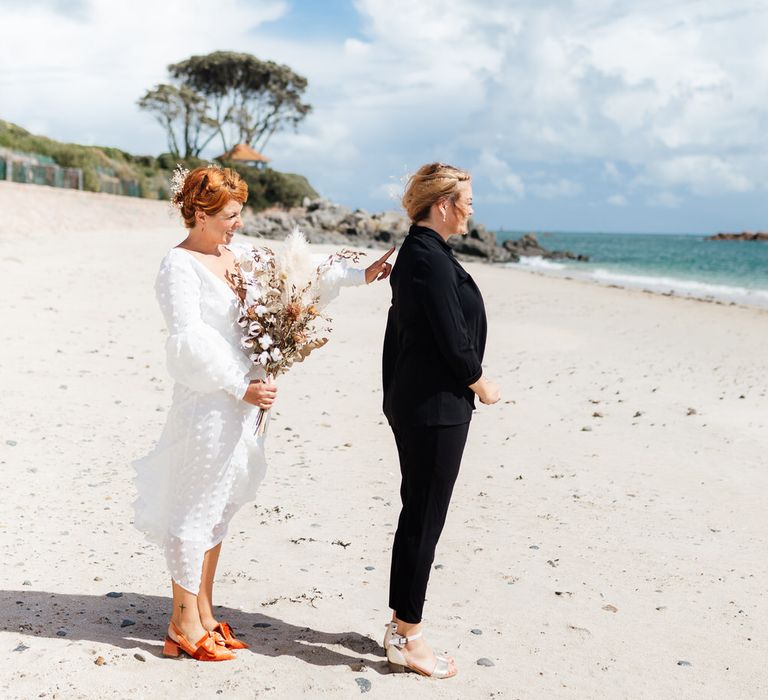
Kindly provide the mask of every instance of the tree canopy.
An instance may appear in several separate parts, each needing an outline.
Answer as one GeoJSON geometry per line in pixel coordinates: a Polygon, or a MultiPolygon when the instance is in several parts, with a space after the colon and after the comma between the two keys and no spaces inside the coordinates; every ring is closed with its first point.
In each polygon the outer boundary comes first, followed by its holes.
{"type": "Polygon", "coordinates": [[[152,113],[166,129],[170,150],[177,155],[197,156],[217,133],[226,152],[236,143],[245,143],[262,151],[273,134],[286,127],[296,128],[311,110],[311,106],[301,100],[307,85],[307,79],[296,73],[289,66],[261,60],[250,54],[220,51],[211,54],[195,56],[167,67],[175,84],[162,84],[148,91],[139,101],[139,106],[152,113]],[[184,155],[179,146],[184,145],[184,155]]]}
{"type": "Polygon", "coordinates": [[[218,123],[207,115],[208,107],[206,98],[185,85],[159,84],[145,94],[138,102],[139,107],[152,113],[165,128],[170,152],[176,156],[186,158],[197,157],[203,149],[218,132],[218,123]],[[210,132],[206,139],[202,139],[206,130],[210,132]]]}

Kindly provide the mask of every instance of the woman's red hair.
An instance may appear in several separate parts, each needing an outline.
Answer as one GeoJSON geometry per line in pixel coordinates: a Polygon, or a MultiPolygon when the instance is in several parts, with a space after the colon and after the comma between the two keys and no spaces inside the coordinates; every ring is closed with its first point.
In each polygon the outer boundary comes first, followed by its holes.
{"type": "Polygon", "coordinates": [[[195,214],[199,211],[212,215],[222,210],[232,199],[242,204],[247,201],[248,188],[246,183],[236,171],[215,166],[203,166],[193,170],[188,174],[180,191],[176,193],[171,201],[179,208],[186,227],[191,229],[195,224],[195,214]]]}

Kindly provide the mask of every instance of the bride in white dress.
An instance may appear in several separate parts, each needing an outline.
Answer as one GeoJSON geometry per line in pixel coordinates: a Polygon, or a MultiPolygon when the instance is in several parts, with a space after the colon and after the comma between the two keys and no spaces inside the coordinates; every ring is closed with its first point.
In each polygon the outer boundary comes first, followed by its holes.
{"type": "MultiPolygon", "coordinates": [[[[231,518],[241,506],[253,498],[266,470],[263,438],[253,434],[259,409],[269,409],[276,399],[277,387],[267,380],[260,365],[254,365],[240,345],[241,330],[237,324],[238,300],[228,281],[239,247],[231,244],[234,233],[242,225],[240,214],[247,197],[247,185],[234,171],[208,166],[189,172],[173,196],[188,229],[188,237],[164,257],[156,281],[156,293],[169,333],[166,346],[168,371],[175,382],[171,407],[159,442],[147,456],[134,462],[138,497],[135,503],[135,525],[163,549],[172,579],[173,609],[163,654],[178,657],[180,650],[201,661],[219,661],[235,658],[232,650],[248,647],[234,636],[228,624],[214,618],[212,597],[213,581],[222,542],[231,518]]],[[[386,278],[390,272],[389,253],[364,270],[333,264],[323,280],[325,298],[335,296],[340,288],[386,278]]]]}

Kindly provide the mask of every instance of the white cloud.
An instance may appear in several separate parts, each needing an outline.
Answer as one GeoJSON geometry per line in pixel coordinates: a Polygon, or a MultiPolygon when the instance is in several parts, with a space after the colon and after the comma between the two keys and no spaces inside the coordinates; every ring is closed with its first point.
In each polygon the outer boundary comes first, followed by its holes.
{"type": "Polygon", "coordinates": [[[608,197],[606,201],[612,206],[619,207],[624,207],[628,205],[628,199],[623,195],[619,194],[615,194],[608,197]]]}
{"type": "MultiPolygon", "coordinates": [[[[134,105],[145,89],[165,78],[165,65],[189,55],[219,49],[245,50],[288,64],[309,78],[308,99],[315,109],[296,134],[277,134],[268,147],[276,167],[304,173],[326,195],[371,208],[389,206],[387,190],[379,184],[433,159],[472,167],[477,202],[533,206],[536,200],[594,194],[589,200],[618,205],[612,190],[630,188],[632,203],[646,201],[654,207],[681,206],[690,196],[754,192],[768,188],[768,124],[764,105],[768,103],[768,10],[763,0],[731,0],[726,11],[721,0],[631,2],[627,0],[518,1],[498,0],[354,0],[363,31],[340,40],[312,37],[273,35],[268,21],[284,15],[291,1],[222,0],[215,5],[197,0],[135,1],[128,5],[101,1],[17,0],[3,10],[4,64],[0,71],[0,117],[47,129],[55,137],[107,142],[137,151],[163,150],[162,131],[134,105]]],[[[539,212],[553,211],[541,201],[539,212]]]]}
{"type": "Polygon", "coordinates": [[[603,164],[603,173],[606,178],[613,181],[619,181],[623,179],[622,175],[616,164],[610,161],[608,161],[603,164]]]}
{"type": "Polygon", "coordinates": [[[522,177],[511,169],[510,165],[499,158],[489,150],[484,150],[476,163],[472,168],[473,172],[482,176],[484,183],[493,188],[501,196],[500,201],[524,198],[526,188],[522,177]]]}
{"type": "Polygon", "coordinates": [[[649,176],[654,181],[666,186],[686,185],[697,194],[706,195],[728,192],[748,192],[755,187],[748,177],[733,164],[722,158],[713,155],[709,156],[683,156],[659,161],[652,164],[649,169],[649,176]]]}
{"type": "Polygon", "coordinates": [[[371,49],[371,45],[354,38],[347,38],[344,43],[344,50],[346,54],[352,58],[357,58],[365,55],[369,53],[371,49]]]}
{"type": "Polygon", "coordinates": [[[3,112],[1,117],[25,125],[43,122],[50,130],[55,124],[57,137],[84,140],[83,134],[92,134],[94,139],[115,146],[114,134],[128,135],[132,148],[141,138],[146,141],[146,150],[163,146],[162,131],[136,107],[136,100],[152,85],[167,80],[166,65],[193,54],[216,50],[223,45],[236,49],[252,46],[249,33],[262,23],[278,18],[287,10],[287,2],[275,0],[245,3],[235,0],[221,0],[215,4],[180,0],[133,0],[129,3],[98,0],[77,3],[51,0],[47,2],[18,3],[3,9],[2,25],[4,62],[0,70],[0,102],[3,112]]]}
{"type": "Polygon", "coordinates": [[[530,185],[530,190],[537,196],[544,199],[553,199],[567,197],[574,197],[583,191],[583,184],[566,178],[562,178],[556,181],[535,183],[530,185]]]}

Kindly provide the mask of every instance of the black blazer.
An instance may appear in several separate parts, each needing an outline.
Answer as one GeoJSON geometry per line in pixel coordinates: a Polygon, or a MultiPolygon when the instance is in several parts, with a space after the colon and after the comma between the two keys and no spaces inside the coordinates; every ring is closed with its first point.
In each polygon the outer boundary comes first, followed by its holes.
{"type": "Polygon", "coordinates": [[[475,282],[455,258],[451,249],[439,234],[429,228],[413,225],[400,249],[390,277],[392,296],[383,348],[383,411],[391,426],[436,426],[457,425],[470,421],[474,403],[474,393],[467,386],[480,379],[487,332],[487,323],[482,296],[475,282]]]}

